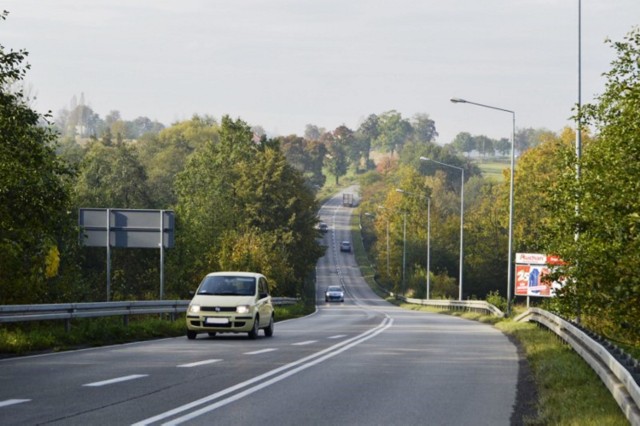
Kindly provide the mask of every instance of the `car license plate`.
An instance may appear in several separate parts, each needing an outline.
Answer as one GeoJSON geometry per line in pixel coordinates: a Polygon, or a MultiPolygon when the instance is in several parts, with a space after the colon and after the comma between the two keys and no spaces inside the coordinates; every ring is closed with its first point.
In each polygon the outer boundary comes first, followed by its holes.
{"type": "Polygon", "coordinates": [[[210,317],[205,319],[205,324],[216,325],[221,325],[228,324],[229,320],[226,318],[212,318],[210,317]]]}

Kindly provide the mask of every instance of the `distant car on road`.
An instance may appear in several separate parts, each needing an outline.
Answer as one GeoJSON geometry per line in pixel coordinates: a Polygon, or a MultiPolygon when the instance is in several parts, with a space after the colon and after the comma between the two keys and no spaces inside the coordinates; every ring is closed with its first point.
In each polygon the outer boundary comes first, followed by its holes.
{"type": "Polygon", "coordinates": [[[349,241],[342,241],[340,244],[340,251],[343,252],[350,252],[352,251],[351,244],[349,241]]]}
{"type": "Polygon", "coordinates": [[[343,289],[339,286],[329,286],[325,292],[325,301],[327,302],[336,301],[340,302],[344,302],[344,293],[343,289]]]}
{"type": "Polygon", "coordinates": [[[327,233],[329,229],[328,225],[324,222],[319,222],[317,226],[317,228],[320,232],[324,233],[327,233]]]}

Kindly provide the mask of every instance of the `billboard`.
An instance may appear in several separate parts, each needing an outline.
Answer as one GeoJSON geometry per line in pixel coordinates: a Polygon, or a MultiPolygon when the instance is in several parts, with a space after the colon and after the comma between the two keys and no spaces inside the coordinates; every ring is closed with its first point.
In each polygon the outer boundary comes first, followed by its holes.
{"type": "Polygon", "coordinates": [[[81,208],[79,214],[79,224],[82,230],[81,235],[81,241],[84,246],[106,247],[108,242],[110,247],[123,248],[159,248],[161,239],[165,248],[174,248],[174,211],[162,210],[118,209],[90,208],[81,208]]]}
{"type": "Polygon", "coordinates": [[[553,297],[556,289],[563,285],[558,282],[553,282],[545,281],[544,277],[549,274],[552,270],[553,265],[561,264],[563,262],[556,256],[533,253],[516,253],[515,282],[515,296],[553,297]]]}

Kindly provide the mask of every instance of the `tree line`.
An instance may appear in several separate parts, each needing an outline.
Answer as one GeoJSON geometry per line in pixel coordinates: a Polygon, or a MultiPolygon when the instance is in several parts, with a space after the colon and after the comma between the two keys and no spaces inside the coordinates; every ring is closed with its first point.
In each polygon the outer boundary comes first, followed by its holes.
{"type": "MultiPolygon", "coordinates": [[[[502,182],[486,179],[469,155],[468,146],[486,155],[504,149],[484,138],[461,135],[445,146],[435,144],[436,124],[426,113],[407,118],[394,110],[368,116],[355,131],[343,125],[331,131],[309,124],[303,134],[268,138],[259,127],[253,127],[239,118],[199,116],[166,127],[157,125],[142,133],[127,132],[120,116],[112,111],[109,121],[93,116],[93,121],[113,124],[87,136],[78,125],[60,128],[61,120],[32,111],[26,95],[16,86],[29,69],[25,51],[0,50],[0,304],[73,302],[105,300],[105,249],[81,247],[77,221],[78,207],[174,209],[176,213],[176,247],[166,252],[166,297],[184,298],[207,272],[224,269],[251,269],[270,275],[275,294],[292,296],[309,290],[316,261],[325,250],[317,241],[316,192],[330,176],[337,182],[350,171],[359,175],[362,189],[363,236],[382,282],[397,292],[425,297],[427,197],[431,198],[431,297],[457,298],[461,171],[418,159],[422,156],[464,169],[464,298],[483,298],[496,292],[506,296],[508,208],[508,169],[502,182]],[[407,246],[405,267],[401,264],[404,242],[407,246]],[[400,238],[406,222],[407,241],[400,238]],[[385,155],[372,161],[372,152],[385,155]]],[[[519,129],[515,143],[520,155],[515,172],[514,251],[558,254],[566,263],[554,274],[567,280],[558,297],[548,302],[555,310],[606,326],[629,339],[638,339],[640,283],[634,268],[638,259],[639,206],[638,191],[640,84],[636,63],[640,57],[640,35],[634,30],[620,43],[611,43],[619,55],[607,76],[606,91],[593,103],[575,112],[583,125],[584,154],[578,159],[572,146],[576,133],[568,128],[558,134],[546,130],[519,129]]],[[[158,298],[158,254],[152,250],[113,249],[111,300],[158,298]]]]}
{"type": "MultiPolygon", "coordinates": [[[[604,92],[592,103],[575,110],[575,119],[580,121],[583,154],[578,158],[575,147],[576,131],[568,128],[557,134],[547,131],[528,132],[532,142],[519,158],[515,169],[514,252],[556,254],[564,261],[547,278],[565,283],[555,297],[544,301],[544,306],[585,324],[612,338],[637,346],[640,342],[640,275],[636,272],[640,261],[640,82],[640,29],[634,29],[621,42],[609,42],[618,55],[605,75],[607,81],[604,92]]],[[[461,147],[406,144],[397,158],[381,159],[377,171],[363,178],[362,224],[365,242],[382,283],[395,292],[425,298],[427,251],[427,197],[431,197],[431,297],[457,299],[458,294],[460,207],[461,171],[420,160],[421,156],[464,169],[464,255],[463,298],[484,298],[497,292],[506,298],[509,204],[509,171],[505,169],[502,183],[483,178],[475,163],[466,156],[460,156],[461,147]],[[406,262],[403,269],[403,253],[406,242],[406,262]],[[403,239],[405,220],[407,238],[403,239]]]]}

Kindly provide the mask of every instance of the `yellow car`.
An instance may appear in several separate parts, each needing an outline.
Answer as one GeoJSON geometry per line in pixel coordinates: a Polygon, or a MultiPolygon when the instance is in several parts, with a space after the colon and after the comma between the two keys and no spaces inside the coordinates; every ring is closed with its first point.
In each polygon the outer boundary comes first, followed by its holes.
{"type": "Polygon", "coordinates": [[[258,335],[259,330],[263,328],[265,336],[269,337],[273,335],[274,329],[274,311],[268,289],[268,283],[266,277],[259,273],[245,272],[217,272],[209,274],[203,279],[193,297],[188,308],[186,317],[187,329],[187,338],[191,340],[195,339],[198,333],[207,333],[212,337],[219,333],[236,333],[247,332],[250,338],[255,339],[258,335]]]}

